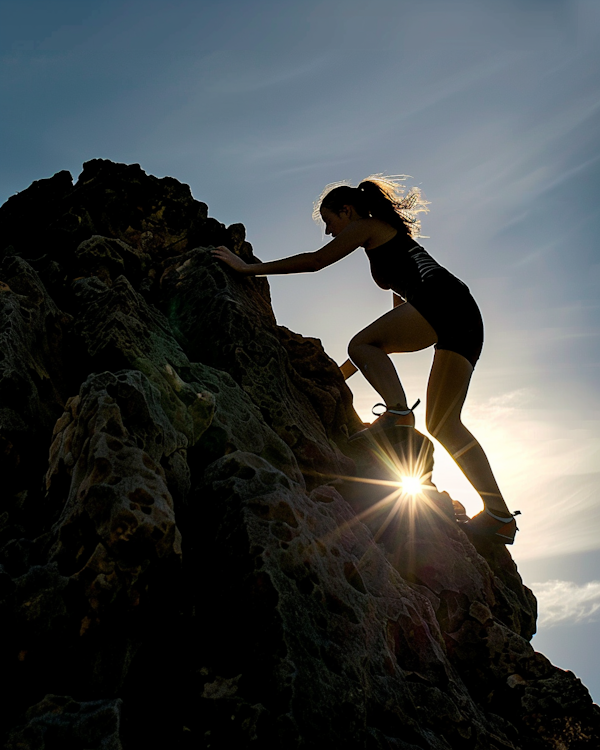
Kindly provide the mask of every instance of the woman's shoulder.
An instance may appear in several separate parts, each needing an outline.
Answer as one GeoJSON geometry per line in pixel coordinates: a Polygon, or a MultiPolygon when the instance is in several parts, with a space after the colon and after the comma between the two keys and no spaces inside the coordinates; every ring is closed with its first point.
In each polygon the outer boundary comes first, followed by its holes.
{"type": "Polygon", "coordinates": [[[367,252],[375,250],[387,246],[404,251],[419,247],[422,247],[419,242],[410,235],[408,231],[403,228],[399,228],[377,219],[369,218],[364,221],[373,222],[369,235],[370,243],[364,246],[367,252]]]}
{"type": "Polygon", "coordinates": [[[363,246],[367,251],[386,244],[398,236],[398,230],[394,227],[386,222],[377,218],[370,217],[359,220],[365,223],[363,224],[367,230],[365,242],[363,246]]]}

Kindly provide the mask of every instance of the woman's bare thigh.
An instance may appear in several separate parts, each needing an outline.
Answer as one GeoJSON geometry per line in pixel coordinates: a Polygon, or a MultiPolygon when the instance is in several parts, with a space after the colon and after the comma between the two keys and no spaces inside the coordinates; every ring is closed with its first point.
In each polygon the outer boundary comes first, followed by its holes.
{"type": "Polygon", "coordinates": [[[361,331],[354,337],[351,343],[355,345],[362,345],[367,344],[379,347],[388,354],[394,353],[418,351],[433,345],[437,342],[437,335],[434,329],[416,309],[409,303],[404,303],[385,314],[361,331]]]}

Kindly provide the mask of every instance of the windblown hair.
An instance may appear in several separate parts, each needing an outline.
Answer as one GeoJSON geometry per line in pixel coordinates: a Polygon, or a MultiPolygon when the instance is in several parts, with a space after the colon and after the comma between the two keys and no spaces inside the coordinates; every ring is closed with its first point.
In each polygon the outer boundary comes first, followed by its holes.
{"type": "Polygon", "coordinates": [[[314,204],[313,217],[316,221],[321,220],[321,209],[325,208],[339,215],[344,205],[352,205],[360,216],[378,218],[414,238],[420,237],[421,224],[417,214],[428,211],[429,202],[424,199],[418,187],[408,189],[401,183],[408,177],[404,175],[393,176],[373,175],[362,182],[355,189],[346,182],[331,183],[327,186],[314,204]]]}

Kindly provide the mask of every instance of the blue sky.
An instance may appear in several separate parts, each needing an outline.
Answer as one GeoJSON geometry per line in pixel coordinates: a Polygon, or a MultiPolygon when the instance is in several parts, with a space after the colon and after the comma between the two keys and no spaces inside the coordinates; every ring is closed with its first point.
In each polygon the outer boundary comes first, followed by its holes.
{"type": "MultiPolygon", "coordinates": [[[[205,2],[182,0],[98,0],[94,3],[30,0],[2,0],[0,7],[0,81],[2,95],[0,200],[63,168],[77,176],[84,161],[98,157],[139,164],[150,174],[172,176],[190,185],[195,197],[208,203],[211,215],[226,223],[242,221],[258,256],[265,260],[318,248],[324,239],[322,229],[311,221],[312,202],[327,183],[343,179],[357,182],[372,173],[409,174],[432,204],[422,223],[426,249],[471,287],[486,322],[486,345],[474,378],[464,417],[486,449],[510,506],[523,512],[514,555],[525,580],[540,597],[541,625],[533,644],[560,666],[574,670],[600,700],[597,609],[600,605],[600,393],[599,311],[600,149],[600,4],[595,0],[422,0],[418,3],[389,0],[205,2]]],[[[392,300],[371,282],[361,250],[320,274],[270,279],[278,322],[320,340],[339,363],[351,336],[389,308],[392,300]]],[[[439,449],[435,480],[475,513],[481,505],[461,475],[439,449]]],[[[424,397],[430,351],[395,357],[410,398],[424,397]]],[[[350,380],[358,410],[366,418],[377,397],[359,375],[350,380]]]]}

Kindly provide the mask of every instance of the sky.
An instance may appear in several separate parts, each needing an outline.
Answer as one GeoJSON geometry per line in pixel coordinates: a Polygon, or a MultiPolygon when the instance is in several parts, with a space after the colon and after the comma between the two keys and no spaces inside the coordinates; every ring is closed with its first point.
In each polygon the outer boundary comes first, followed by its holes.
{"type": "MultiPolygon", "coordinates": [[[[0,123],[0,201],[63,168],[77,177],[84,161],[97,157],[141,165],[147,173],[178,178],[224,223],[243,222],[256,255],[264,261],[316,249],[326,242],[323,229],[311,220],[312,204],[326,184],[344,179],[356,183],[374,173],[411,175],[406,184],[419,186],[431,205],[423,220],[424,247],[470,287],[482,310],[486,328],[485,350],[474,374],[463,417],[484,447],[510,508],[522,510],[516,544],[511,549],[524,580],[538,596],[541,617],[533,645],[557,665],[574,671],[600,702],[600,448],[599,253],[600,211],[600,3],[596,0],[369,0],[292,1],[268,0],[95,0],[0,0],[0,78],[4,115],[0,123]]],[[[277,322],[307,336],[319,337],[329,354],[341,364],[351,336],[391,308],[390,295],[375,286],[361,250],[318,274],[270,278],[277,322]]],[[[482,506],[476,494],[439,446],[434,481],[475,514],[482,506]]],[[[394,356],[410,402],[424,397],[432,351],[394,356]]],[[[379,397],[359,374],[348,381],[363,420],[379,397]]],[[[424,408],[417,409],[417,426],[424,428],[424,408]]]]}

